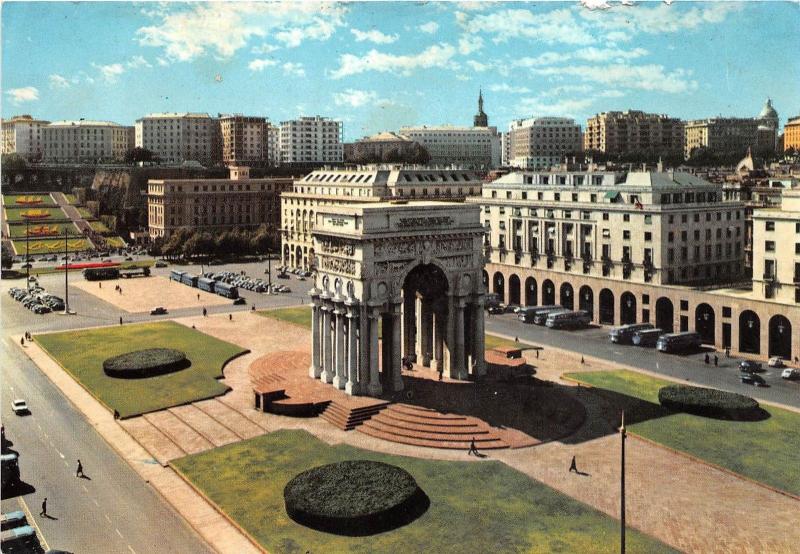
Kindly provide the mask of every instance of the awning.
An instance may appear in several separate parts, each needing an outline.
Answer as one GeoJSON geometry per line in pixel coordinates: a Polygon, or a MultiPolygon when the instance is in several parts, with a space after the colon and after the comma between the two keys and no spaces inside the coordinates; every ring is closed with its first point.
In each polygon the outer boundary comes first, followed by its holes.
{"type": "Polygon", "coordinates": [[[619,196],[620,192],[618,191],[609,191],[605,193],[604,198],[611,199],[613,199],[619,196]]]}

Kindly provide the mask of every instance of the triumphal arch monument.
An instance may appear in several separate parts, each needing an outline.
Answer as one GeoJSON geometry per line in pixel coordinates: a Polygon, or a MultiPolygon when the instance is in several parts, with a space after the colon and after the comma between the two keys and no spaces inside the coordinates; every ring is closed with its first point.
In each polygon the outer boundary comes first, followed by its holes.
{"type": "Polygon", "coordinates": [[[459,203],[428,201],[385,201],[359,205],[337,205],[319,208],[315,216],[313,235],[316,272],[314,286],[309,293],[313,302],[311,376],[354,395],[380,396],[383,392],[403,390],[402,369],[403,359],[440,370],[451,378],[468,379],[485,374],[484,341],[483,227],[480,222],[479,206],[459,203]]]}

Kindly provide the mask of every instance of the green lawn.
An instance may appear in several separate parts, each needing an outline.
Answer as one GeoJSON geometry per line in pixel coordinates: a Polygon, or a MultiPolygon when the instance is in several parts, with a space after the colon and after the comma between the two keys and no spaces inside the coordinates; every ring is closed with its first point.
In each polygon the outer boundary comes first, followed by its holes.
{"type": "Polygon", "coordinates": [[[104,233],[110,233],[109,229],[103,222],[99,221],[93,221],[89,223],[89,224],[93,231],[103,234],[104,233]]]}
{"type": "MultiPolygon", "coordinates": [[[[35,236],[34,229],[39,226],[48,226],[46,227],[54,228],[57,234],[62,234],[66,231],[73,235],[78,236],[80,234],[76,226],[72,223],[61,223],[39,222],[31,221],[29,228],[30,228],[33,237],[35,236]]],[[[9,234],[11,238],[25,238],[27,225],[24,223],[9,224],[9,234]]]]}
{"type": "Polygon", "coordinates": [[[12,222],[21,221],[25,221],[21,214],[28,212],[36,212],[49,214],[49,217],[35,219],[31,219],[31,223],[49,223],[52,221],[60,221],[69,220],[69,219],[60,207],[43,207],[33,206],[31,207],[22,207],[12,208],[6,207],[5,213],[7,221],[12,222]]]}
{"type": "Polygon", "coordinates": [[[499,347],[511,347],[523,349],[530,348],[532,346],[511,340],[509,340],[487,333],[485,336],[485,350],[490,350],[499,347]]]}
{"type": "Polygon", "coordinates": [[[81,217],[85,219],[94,219],[93,215],[87,208],[83,207],[77,207],[78,211],[81,217]]]}
{"type": "Polygon", "coordinates": [[[69,204],[73,205],[77,204],[77,199],[75,195],[71,194],[64,194],[64,195],[66,199],[69,204]]]}
{"type": "MultiPolygon", "coordinates": [[[[644,437],[674,449],[682,451],[745,476],[791,493],[800,495],[800,473],[797,469],[797,457],[800,450],[800,414],[786,410],[761,405],[772,416],[765,420],[753,422],[726,421],[680,413],[646,420],[629,426],[630,430],[644,437]]],[[[672,382],[625,370],[603,372],[569,373],[565,375],[594,386],[658,404],[658,389],[672,382]]]]}
{"type": "Polygon", "coordinates": [[[217,396],[227,392],[229,388],[217,380],[223,376],[222,368],[226,361],[244,352],[242,348],[173,322],[167,321],[157,323],[133,324],[80,331],[57,333],[36,336],[36,341],[64,368],[110,410],[117,410],[123,418],[217,396]],[[109,357],[131,351],[158,347],[173,348],[185,352],[192,363],[190,368],[170,374],[143,379],[119,379],[106,376],[102,368],[102,362],[109,357]]]}
{"type": "MultiPolygon", "coordinates": [[[[64,254],[65,244],[63,239],[32,239],[27,241],[23,238],[12,241],[15,250],[18,255],[23,255],[27,252],[31,254],[64,254]]],[[[93,246],[87,239],[81,238],[77,238],[66,241],[70,252],[74,252],[92,250],[93,246]]]]}
{"type": "MultiPolygon", "coordinates": [[[[119,267],[121,268],[152,267],[156,263],[152,260],[141,260],[143,261],[126,262],[119,267]]],[[[32,269],[32,273],[39,275],[58,273],[63,273],[64,269],[57,269],[58,266],[53,266],[49,267],[32,269]]],[[[70,272],[81,271],[84,269],[72,269],[71,267],[70,272]]],[[[24,270],[21,270],[22,276],[23,278],[25,274],[24,270]]],[[[59,263],[64,264],[61,260],[59,263]]]]}
{"type": "Polygon", "coordinates": [[[105,239],[107,247],[114,248],[125,248],[126,244],[123,239],[117,236],[113,236],[111,237],[106,237],[105,239]]]}
{"type": "MultiPolygon", "coordinates": [[[[381,454],[343,445],[329,446],[306,432],[283,430],[173,461],[172,465],[192,482],[271,553],[333,552],[388,553],[433,552],[438,553],[524,552],[537,553],[568,552],[618,552],[618,521],[535,481],[498,462],[479,463],[434,461],[381,454]],[[353,459],[373,460],[397,465],[410,473],[430,499],[430,507],[420,518],[401,528],[368,537],[345,537],[316,531],[296,523],[286,515],[282,489],[296,474],[319,465],[353,459]]],[[[669,548],[653,539],[631,529],[627,535],[627,551],[644,553],[673,552],[669,548]]]]}
{"type": "Polygon", "coordinates": [[[20,194],[18,195],[4,195],[3,197],[4,205],[8,207],[36,207],[55,206],[57,205],[49,194],[20,194]],[[40,202],[33,204],[24,204],[25,200],[37,200],[40,202]],[[24,203],[19,203],[21,201],[24,203]]]}

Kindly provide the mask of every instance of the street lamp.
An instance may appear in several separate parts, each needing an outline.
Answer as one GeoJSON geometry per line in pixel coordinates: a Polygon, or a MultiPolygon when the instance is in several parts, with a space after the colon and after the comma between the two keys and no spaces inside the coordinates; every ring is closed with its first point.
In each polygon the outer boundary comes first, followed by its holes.
{"type": "Polygon", "coordinates": [[[625,522],[626,518],[625,507],[625,448],[626,432],[624,422],[624,411],[622,411],[620,432],[621,446],[621,463],[620,486],[620,553],[625,554],[626,548],[626,536],[625,522]]]}
{"type": "Polygon", "coordinates": [[[626,303],[627,307],[630,308],[632,307],[632,300],[629,298],[626,303]]]}

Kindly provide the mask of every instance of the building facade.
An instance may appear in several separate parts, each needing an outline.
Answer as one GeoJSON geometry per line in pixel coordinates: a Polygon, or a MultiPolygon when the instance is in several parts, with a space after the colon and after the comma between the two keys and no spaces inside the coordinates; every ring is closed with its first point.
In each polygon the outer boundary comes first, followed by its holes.
{"type": "Polygon", "coordinates": [[[443,166],[453,166],[474,169],[488,169],[501,166],[501,139],[495,127],[416,126],[401,127],[399,133],[423,146],[428,152],[430,156],[430,165],[443,166]]]}
{"type": "Polygon", "coordinates": [[[219,120],[222,153],[221,158],[223,163],[228,166],[262,167],[268,165],[269,159],[269,123],[265,117],[235,115],[220,115],[219,120]]]}
{"type": "Polygon", "coordinates": [[[420,147],[419,144],[405,136],[390,132],[384,132],[364,138],[353,143],[344,143],[344,162],[349,163],[378,163],[382,161],[391,162],[407,159],[415,153],[415,149],[420,147]]]}
{"type": "Polygon", "coordinates": [[[583,146],[585,150],[598,151],[614,156],[624,156],[634,154],[667,155],[683,155],[684,128],[682,120],[662,114],[652,114],[631,110],[626,112],[613,111],[600,113],[587,120],[583,146]]]}
{"type": "Polygon", "coordinates": [[[154,113],[137,120],[135,126],[135,146],[150,150],[161,163],[182,163],[188,161],[194,161],[207,166],[216,165],[221,159],[221,145],[219,121],[204,113],[185,113],[154,113]]]}
{"type": "Polygon", "coordinates": [[[787,189],[782,192],[779,206],[753,210],[752,220],[753,230],[753,293],[759,298],[774,299],[784,303],[800,304],[800,189],[787,189]]]}
{"type": "Polygon", "coordinates": [[[281,122],[279,142],[282,164],[334,164],[343,162],[343,146],[342,141],[343,131],[342,122],[319,116],[314,116],[281,122]]]}
{"type": "Polygon", "coordinates": [[[231,179],[169,179],[148,181],[148,226],[151,239],[160,238],[167,239],[177,230],[184,227],[215,233],[234,228],[254,229],[263,224],[274,230],[277,238],[280,222],[280,194],[291,189],[292,179],[285,178],[250,179],[248,167],[230,167],[231,179]]]}
{"type": "Polygon", "coordinates": [[[44,152],[44,160],[53,163],[82,163],[119,162],[124,160],[127,152],[134,147],[134,126],[123,126],[113,122],[103,121],[78,120],[76,121],[59,121],[51,123],[42,130],[44,152]]]}
{"type": "Polygon", "coordinates": [[[314,247],[312,239],[312,232],[318,220],[317,214],[324,207],[339,205],[366,205],[385,201],[406,202],[419,199],[438,200],[462,203],[467,196],[479,195],[482,183],[479,175],[469,170],[441,170],[395,166],[380,166],[374,165],[355,168],[318,170],[294,182],[291,192],[285,192],[281,195],[282,261],[284,265],[308,269],[314,265],[314,247]]]}
{"type": "Polygon", "coordinates": [[[510,124],[508,135],[509,161],[509,166],[526,169],[547,169],[562,162],[566,156],[582,151],[581,127],[573,119],[556,117],[540,117],[516,120],[510,124]]]}
{"type": "Polygon", "coordinates": [[[800,151],[800,116],[789,119],[787,123],[784,127],[783,144],[783,150],[786,151],[792,149],[796,151],[800,151]]]}
{"type": "Polygon", "coordinates": [[[778,147],[779,115],[768,98],[759,114],[753,118],[713,118],[687,121],[685,125],[685,158],[689,157],[694,149],[703,148],[718,154],[738,153],[744,155],[748,148],[757,148],[761,150],[774,151],[778,147]]]}
{"type": "Polygon", "coordinates": [[[44,152],[42,130],[51,122],[35,119],[28,114],[14,116],[10,119],[2,121],[2,154],[17,154],[29,161],[38,161],[42,159],[44,152]]]}
{"type": "Polygon", "coordinates": [[[273,167],[279,166],[281,161],[280,138],[280,127],[270,124],[267,128],[267,140],[268,164],[273,167]]]}

